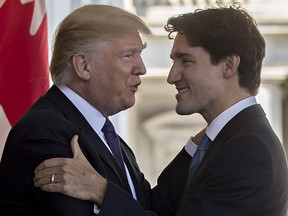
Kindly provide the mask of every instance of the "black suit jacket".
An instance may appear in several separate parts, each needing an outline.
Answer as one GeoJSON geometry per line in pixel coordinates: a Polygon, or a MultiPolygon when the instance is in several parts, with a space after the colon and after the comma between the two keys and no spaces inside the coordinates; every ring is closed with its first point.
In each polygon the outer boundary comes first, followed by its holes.
{"type": "Polygon", "coordinates": [[[70,101],[56,86],[52,86],[45,96],[41,97],[15,126],[11,130],[7,139],[0,166],[0,215],[7,216],[17,215],[26,216],[41,215],[78,216],[93,215],[93,203],[72,198],[56,193],[43,192],[39,188],[35,188],[33,184],[33,172],[37,165],[46,159],[56,157],[72,157],[72,153],[70,149],[70,141],[73,135],[78,134],[80,146],[87,159],[98,172],[109,180],[107,192],[99,215],[107,216],[120,215],[150,215],[150,212],[144,210],[144,208],[150,208],[150,196],[149,194],[150,186],[140,171],[132,151],[120,137],[121,146],[125,162],[129,170],[134,183],[138,201],[135,201],[130,194],[130,190],[128,184],[124,181],[122,173],[113,162],[113,158],[101,140],[75,106],[70,101]]]}
{"type": "MultiPolygon", "coordinates": [[[[287,212],[288,188],[287,168],[286,159],[282,146],[267,120],[265,114],[260,105],[254,105],[243,110],[227,123],[212,143],[191,183],[188,187],[181,185],[177,193],[177,198],[182,197],[177,214],[174,209],[164,208],[167,210],[161,215],[194,216],[286,216],[287,212]]],[[[177,182],[186,179],[191,158],[183,149],[176,158],[161,174],[158,180],[158,185],[154,190],[160,191],[157,196],[162,196],[158,200],[168,199],[172,190],[164,189],[169,185],[177,184],[177,182]],[[176,170],[181,168],[182,174],[176,170]]]]}

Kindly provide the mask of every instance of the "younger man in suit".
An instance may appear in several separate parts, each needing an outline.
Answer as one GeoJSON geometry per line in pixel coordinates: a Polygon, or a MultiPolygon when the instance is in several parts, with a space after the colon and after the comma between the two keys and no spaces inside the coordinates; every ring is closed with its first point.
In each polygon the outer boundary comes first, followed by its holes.
{"type": "MultiPolygon", "coordinates": [[[[265,42],[257,27],[254,19],[238,3],[230,6],[198,10],[193,13],[184,14],[169,19],[165,28],[169,33],[170,39],[176,33],[171,53],[173,64],[167,79],[168,83],[174,85],[178,92],[176,96],[177,103],[176,112],[181,115],[188,115],[199,112],[207,122],[206,134],[208,138],[207,142],[200,142],[196,151],[192,158],[187,181],[187,188],[184,194],[176,216],[209,216],[213,215],[246,216],[287,216],[288,185],[286,157],[282,145],[271,127],[262,108],[256,101],[255,96],[258,92],[261,80],[261,74],[262,62],[265,55],[265,42]]],[[[171,175],[166,175],[164,170],[161,178],[165,180],[171,175]]],[[[158,183],[161,188],[161,180],[158,183]]]]}

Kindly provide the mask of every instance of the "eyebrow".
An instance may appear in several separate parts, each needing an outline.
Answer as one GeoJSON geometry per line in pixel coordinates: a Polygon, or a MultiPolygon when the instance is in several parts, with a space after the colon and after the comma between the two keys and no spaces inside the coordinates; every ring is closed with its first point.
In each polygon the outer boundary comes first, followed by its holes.
{"type": "Polygon", "coordinates": [[[146,43],[142,44],[142,45],[139,50],[139,48],[131,48],[127,50],[130,51],[136,52],[144,50],[147,46],[147,43],[146,43]]]}
{"type": "Polygon", "coordinates": [[[115,54],[113,55],[120,56],[128,52],[132,52],[135,53],[140,52],[140,53],[147,47],[147,43],[145,43],[147,42],[143,43],[141,47],[139,48],[141,49],[137,48],[130,48],[126,50],[122,50],[118,53],[120,54],[115,54]]]}
{"type": "Polygon", "coordinates": [[[142,45],[143,46],[139,48],[141,49],[135,48],[129,49],[130,51],[135,52],[140,52],[138,51],[142,52],[147,46],[147,43],[143,43],[142,45]]]}
{"type": "Polygon", "coordinates": [[[180,52],[176,52],[174,55],[170,54],[170,58],[173,59],[173,56],[177,58],[181,58],[185,57],[194,58],[192,59],[196,58],[192,55],[187,53],[180,52]]]}

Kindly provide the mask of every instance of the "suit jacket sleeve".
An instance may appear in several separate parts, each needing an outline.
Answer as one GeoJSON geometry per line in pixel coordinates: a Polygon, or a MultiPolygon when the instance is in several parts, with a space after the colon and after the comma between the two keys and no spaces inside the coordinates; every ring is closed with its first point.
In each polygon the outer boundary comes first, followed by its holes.
{"type": "MultiPolygon", "coordinates": [[[[51,118],[51,113],[39,121],[27,121],[24,126],[20,123],[12,129],[7,141],[9,147],[6,149],[1,162],[1,190],[0,194],[5,195],[0,202],[5,202],[5,208],[0,208],[0,213],[7,216],[14,215],[20,215],[24,216],[28,215],[59,216],[86,216],[95,215],[93,211],[93,203],[72,198],[61,194],[45,192],[38,188],[34,187],[33,179],[36,166],[46,159],[56,157],[72,157],[72,153],[70,147],[70,141],[73,135],[78,134],[80,146],[87,159],[96,170],[105,177],[105,170],[103,170],[102,162],[98,154],[91,154],[91,150],[87,144],[92,141],[87,140],[85,134],[74,125],[64,120],[61,122],[61,116],[51,118]]],[[[142,206],[123,190],[110,182],[105,198],[103,206],[101,206],[100,215],[106,216],[121,215],[130,216],[140,215],[151,216],[156,214],[144,210],[142,206]]],[[[40,114],[39,119],[46,115],[40,114]]]]}
{"type": "Polygon", "coordinates": [[[187,153],[184,147],[179,153],[173,160],[163,171],[160,175],[157,180],[157,186],[152,189],[152,197],[153,201],[152,203],[154,211],[158,213],[159,216],[172,216],[176,215],[177,210],[179,206],[181,199],[186,187],[188,171],[191,159],[191,156],[187,153]]]}
{"type": "MultiPolygon", "coordinates": [[[[73,157],[70,147],[70,141],[73,135],[77,134],[81,137],[84,137],[81,132],[77,130],[74,126],[61,122],[60,125],[55,125],[53,121],[48,121],[41,125],[36,125],[27,132],[18,142],[20,147],[15,153],[19,156],[18,159],[19,166],[14,170],[17,174],[17,178],[23,176],[23,182],[16,182],[21,185],[19,186],[26,189],[26,197],[21,197],[24,199],[28,199],[29,204],[34,213],[40,215],[68,216],[93,215],[93,203],[76,199],[61,194],[55,193],[43,192],[41,189],[34,187],[33,182],[34,172],[33,172],[37,165],[46,159],[56,157],[73,157]]],[[[100,159],[96,156],[95,161],[100,162],[100,159]]],[[[16,134],[11,140],[18,136],[16,134]]],[[[100,167],[95,167],[94,163],[94,167],[98,169],[100,167]]],[[[15,133],[19,132],[17,129],[15,133]]]]}
{"type": "MultiPolygon", "coordinates": [[[[154,213],[144,210],[142,206],[129,195],[119,187],[116,186],[117,182],[112,167],[103,158],[101,147],[95,145],[100,139],[79,111],[61,92],[57,87],[53,86],[44,97],[40,98],[23,117],[12,129],[8,137],[2,157],[0,167],[0,215],[11,216],[19,215],[24,216],[45,215],[62,216],[68,215],[71,216],[86,216],[93,215],[93,203],[71,198],[67,196],[56,193],[43,192],[41,189],[34,187],[33,177],[35,168],[46,159],[58,157],[72,157],[72,153],[70,147],[70,142],[73,135],[78,134],[80,146],[84,154],[93,167],[103,176],[112,180],[115,184],[110,182],[100,212],[102,216],[124,215],[130,216],[141,215],[153,215],[154,213]]],[[[133,180],[140,186],[137,194],[139,202],[142,203],[145,209],[151,209],[151,203],[149,197],[150,190],[145,179],[133,159],[129,162],[135,163],[132,167],[137,174],[133,180]]],[[[165,190],[160,190],[163,194],[155,198],[156,200],[165,196],[165,190]]],[[[156,202],[160,206],[154,209],[161,209],[162,202],[156,202]]],[[[167,184],[168,189],[171,186],[167,184]]]]}
{"type": "Polygon", "coordinates": [[[100,209],[99,216],[153,216],[158,216],[153,212],[149,210],[145,210],[141,204],[137,201],[132,198],[129,194],[111,182],[109,182],[108,185],[106,193],[104,198],[103,203],[100,209]]]}

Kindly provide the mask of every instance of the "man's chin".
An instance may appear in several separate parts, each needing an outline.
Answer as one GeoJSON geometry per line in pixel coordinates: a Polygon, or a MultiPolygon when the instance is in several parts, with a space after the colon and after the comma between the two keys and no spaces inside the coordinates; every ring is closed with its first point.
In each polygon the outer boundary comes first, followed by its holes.
{"type": "Polygon", "coordinates": [[[189,110],[185,109],[184,108],[177,105],[176,106],[175,110],[178,115],[189,115],[193,113],[189,110]]]}
{"type": "Polygon", "coordinates": [[[122,111],[123,111],[132,107],[135,105],[135,97],[134,100],[130,100],[129,102],[126,102],[124,106],[122,107],[124,107],[122,111]]]}

